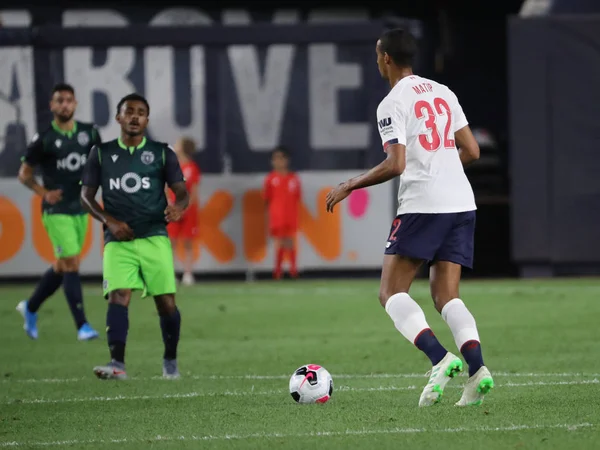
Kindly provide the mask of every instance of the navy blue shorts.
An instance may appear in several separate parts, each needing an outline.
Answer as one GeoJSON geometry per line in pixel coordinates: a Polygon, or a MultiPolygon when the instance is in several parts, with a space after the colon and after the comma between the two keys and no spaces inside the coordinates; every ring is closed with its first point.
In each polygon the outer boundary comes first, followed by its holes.
{"type": "Polygon", "coordinates": [[[430,262],[439,261],[449,261],[468,268],[473,268],[474,238],[476,215],[475,210],[466,212],[431,214],[412,213],[399,215],[394,219],[386,245],[385,254],[392,255],[396,254],[407,257],[425,260],[430,262]]]}

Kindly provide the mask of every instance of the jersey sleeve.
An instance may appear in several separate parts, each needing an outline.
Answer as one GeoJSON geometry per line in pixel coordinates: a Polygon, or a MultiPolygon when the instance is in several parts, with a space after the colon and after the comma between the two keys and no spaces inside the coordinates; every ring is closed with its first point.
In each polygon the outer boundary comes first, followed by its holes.
{"type": "Polygon", "coordinates": [[[389,101],[384,101],[379,106],[377,110],[377,124],[384,151],[391,145],[397,144],[406,145],[406,120],[400,104],[396,104],[389,101]]]}
{"type": "Polygon", "coordinates": [[[89,187],[96,188],[101,185],[101,161],[100,150],[98,146],[93,146],[89,154],[85,165],[83,170],[81,184],[89,187]]]}
{"type": "Polygon", "coordinates": [[[179,162],[175,153],[169,146],[165,146],[164,152],[165,152],[164,172],[165,176],[165,181],[169,187],[177,183],[185,181],[179,162]]]}
{"type": "Polygon", "coordinates": [[[97,145],[102,143],[102,142],[98,127],[95,125],[94,124],[91,133],[92,138],[91,141],[93,145],[97,145]]]}
{"type": "Polygon", "coordinates": [[[44,154],[43,141],[40,135],[37,132],[33,137],[29,145],[26,150],[25,154],[21,161],[31,166],[36,166],[40,164],[43,158],[44,154]]]}
{"type": "Polygon", "coordinates": [[[451,103],[450,107],[452,112],[453,120],[453,131],[455,132],[463,128],[469,124],[469,123],[456,95],[451,91],[451,103]]]}

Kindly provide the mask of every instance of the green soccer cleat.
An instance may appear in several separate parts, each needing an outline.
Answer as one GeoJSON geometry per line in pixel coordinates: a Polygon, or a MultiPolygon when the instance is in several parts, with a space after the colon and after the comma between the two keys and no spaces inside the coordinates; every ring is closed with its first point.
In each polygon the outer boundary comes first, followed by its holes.
{"type": "Polygon", "coordinates": [[[454,405],[459,406],[477,406],[481,405],[486,394],[489,393],[494,386],[494,382],[490,372],[485,366],[482,366],[473,376],[469,378],[466,384],[461,399],[454,405]]]}
{"type": "Polygon", "coordinates": [[[448,352],[444,358],[428,372],[429,380],[420,397],[419,406],[430,406],[438,403],[441,399],[445,387],[448,382],[459,373],[462,371],[463,365],[462,360],[453,354],[448,352]]]}

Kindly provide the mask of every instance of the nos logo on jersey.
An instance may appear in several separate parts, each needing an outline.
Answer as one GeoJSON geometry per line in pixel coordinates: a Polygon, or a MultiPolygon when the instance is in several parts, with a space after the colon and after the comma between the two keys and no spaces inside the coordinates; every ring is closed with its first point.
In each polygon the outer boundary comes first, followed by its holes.
{"type": "Polygon", "coordinates": [[[379,120],[378,124],[380,129],[383,129],[391,125],[391,118],[389,117],[381,120],[379,120]]]}
{"type": "Polygon", "coordinates": [[[121,190],[127,194],[131,194],[136,193],[142,189],[146,190],[151,187],[150,178],[148,177],[140,177],[138,174],[131,172],[125,174],[119,178],[113,178],[109,179],[109,190],[121,190]]]}
{"type": "Polygon", "coordinates": [[[74,152],[68,155],[64,158],[57,161],[57,169],[66,170],[73,172],[80,170],[85,164],[87,160],[87,155],[74,152]]]}

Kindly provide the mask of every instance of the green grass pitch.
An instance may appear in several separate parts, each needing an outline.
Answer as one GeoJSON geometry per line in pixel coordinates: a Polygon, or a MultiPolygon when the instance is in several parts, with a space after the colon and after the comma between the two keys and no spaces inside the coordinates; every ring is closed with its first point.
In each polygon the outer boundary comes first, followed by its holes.
{"type": "MultiPolygon", "coordinates": [[[[93,366],[109,361],[104,330],[106,304],[96,283],[85,285],[86,310],[93,326],[103,333],[100,340],[79,343],[62,293],[58,293],[40,310],[38,342],[27,339],[15,304],[30,293],[32,285],[0,287],[0,448],[148,449],[282,449],[303,448],[364,449],[591,449],[600,447],[599,358],[600,279],[573,279],[565,280],[465,281],[461,295],[478,321],[486,363],[495,376],[496,386],[481,407],[455,408],[465,376],[450,382],[441,403],[431,408],[416,407],[429,365],[425,357],[399,335],[377,300],[378,280],[204,283],[178,291],[178,302],[183,317],[179,358],[182,380],[161,380],[162,344],[158,319],[152,300],[135,297],[130,310],[130,328],[126,356],[129,381],[119,382],[98,381],[92,373],[93,366]],[[297,367],[306,363],[323,364],[332,374],[335,386],[332,400],[324,405],[297,405],[287,391],[288,378],[297,367]]],[[[457,352],[448,329],[432,306],[427,285],[420,280],[410,293],[423,307],[434,331],[449,350],[457,352]]]]}

